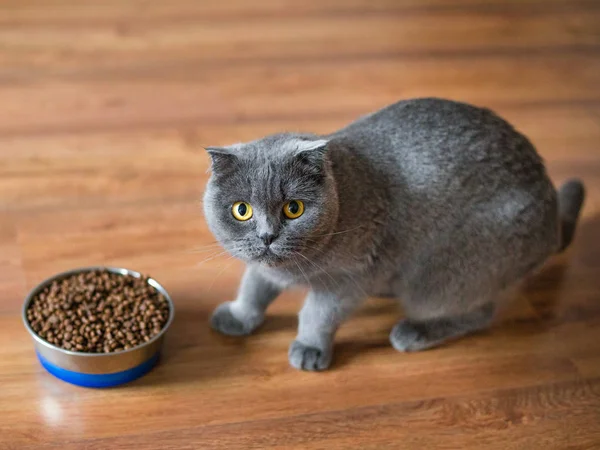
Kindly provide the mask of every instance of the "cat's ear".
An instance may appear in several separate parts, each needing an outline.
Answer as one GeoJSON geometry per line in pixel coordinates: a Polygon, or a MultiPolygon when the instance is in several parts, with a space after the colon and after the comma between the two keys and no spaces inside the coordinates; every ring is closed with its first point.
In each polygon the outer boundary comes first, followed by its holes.
{"type": "Polygon", "coordinates": [[[313,166],[320,167],[323,165],[328,148],[328,141],[323,139],[316,140],[300,140],[296,141],[296,147],[295,156],[302,161],[313,166]]]}
{"type": "Polygon", "coordinates": [[[224,173],[234,168],[238,161],[237,157],[234,153],[231,148],[227,147],[205,147],[205,149],[209,155],[211,159],[211,171],[216,174],[224,173]]]}

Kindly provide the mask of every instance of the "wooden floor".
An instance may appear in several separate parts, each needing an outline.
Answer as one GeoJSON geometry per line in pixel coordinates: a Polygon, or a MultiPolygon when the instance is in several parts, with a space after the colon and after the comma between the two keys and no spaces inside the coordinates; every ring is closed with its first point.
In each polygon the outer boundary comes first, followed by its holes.
{"type": "Polygon", "coordinates": [[[0,0],[0,412],[0,449],[268,449],[600,449],[600,2],[592,0],[279,0],[165,1],[0,0]],[[388,343],[388,332],[401,315],[392,304],[374,299],[339,332],[333,369],[325,373],[300,373],[287,366],[287,347],[293,338],[302,292],[288,294],[271,308],[268,322],[256,335],[246,339],[225,338],[210,331],[206,323],[213,307],[234,295],[242,266],[233,260],[196,250],[212,241],[199,208],[208,162],[202,146],[231,143],[282,130],[332,131],[360,115],[405,97],[441,96],[493,107],[533,139],[557,184],[572,175],[584,178],[589,194],[574,246],[529,280],[492,330],[439,349],[417,354],[397,354],[388,343]],[[25,293],[43,278],[63,270],[95,263],[122,266],[152,274],[171,291],[177,311],[161,365],[143,379],[110,391],[78,388],[54,379],[39,366],[19,315],[25,293]]]}

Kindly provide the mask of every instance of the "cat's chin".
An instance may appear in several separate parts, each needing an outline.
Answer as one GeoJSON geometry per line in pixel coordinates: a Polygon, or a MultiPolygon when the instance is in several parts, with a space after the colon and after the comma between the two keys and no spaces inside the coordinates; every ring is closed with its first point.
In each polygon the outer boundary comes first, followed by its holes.
{"type": "Polygon", "coordinates": [[[280,255],[268,250],[266,250],[258,256],[251,261],[260,265],[271,268],[284,267],[290,260],[290,258],[282,255],[280,255]]]}

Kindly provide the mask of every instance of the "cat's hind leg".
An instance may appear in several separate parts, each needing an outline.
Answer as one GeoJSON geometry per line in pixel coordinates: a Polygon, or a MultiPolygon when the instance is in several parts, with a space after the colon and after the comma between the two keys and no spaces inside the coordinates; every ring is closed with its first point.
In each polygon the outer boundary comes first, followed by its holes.
{"type": "Polygon", "coordinates": [[[455,234],[452,240],[445,240],[431,247],[414,260],[414,265],[405,272],[404,277],[396,287],[396,297],[400,299],[406,318],[395,325],[390,335],[391,344],[399,351],[418,351],[437,346],[444,342],[488,327],[492,321],[497,304],[506,286],[511,284],[518,278],[517,273],[509,273],[507,267],[512,266],[502,254],[505,250],[496,251],[491,244],[485,247],[483,242],[477,242],[477,237],[469,237],[455,234]]]}
{"type": "Polygon", "coordinates": [[[493,303],[487,303],[470,311],[460,315],[420,320],[404,319],[397,323],[393,328],[390,334],[390,341],[396,350],[404,352],[420,351],[437,346],[448,340],[456,338],[487,328],[493,319],[495,309],[493,303]]]}
{"type": "Polygon", "coordinates": [[[524,203],[519,205],[517,194],[503,194],[484,205],[473,210],[421,248],[398,278],[394,291],[404,307],[407,319],[400,321],[393,329],[390,336],[391,344],[399,351],[417,351],[437,346],[445,341],[487,328],[491,323],[497,306],[518,282],[534,268],[541,266],[548,256],[555,251],[557,234],[555,202],[524,203]]]}

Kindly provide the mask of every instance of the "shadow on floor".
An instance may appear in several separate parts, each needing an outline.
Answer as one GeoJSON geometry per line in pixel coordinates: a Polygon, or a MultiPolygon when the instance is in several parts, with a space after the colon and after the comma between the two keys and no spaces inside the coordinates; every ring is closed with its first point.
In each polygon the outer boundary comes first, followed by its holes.
{"type": "Polygon", "coordinates": [[[600,214],[581,222],[575,236],[574,242],[564,253],[552,256],[545,267],[539,272],[527,279],[522,286],[521,292],[530,303],[545,326],[550,327],[565,321],[584,320],[600,315],[600,293],[590,296],[588,290],[595,285],[599,288],[597,292],[600,292],[600,282],[595,274],[588,270],[597,264],[600,248],[600,214]]]}

